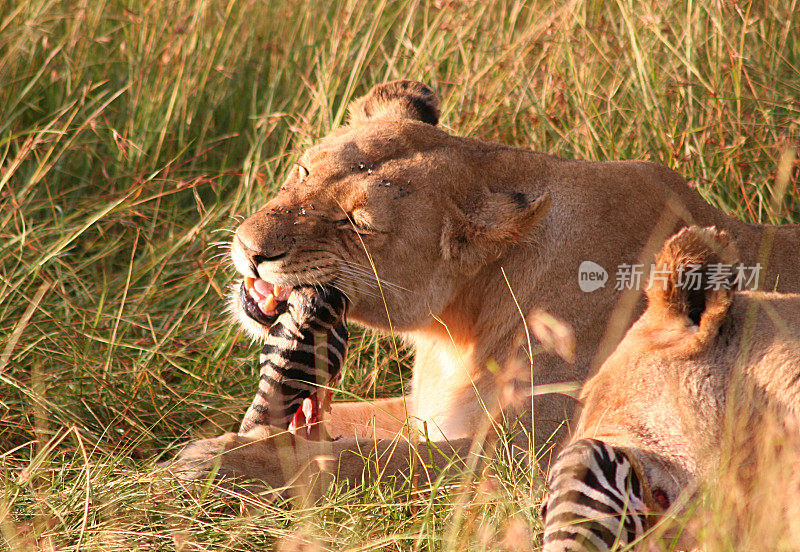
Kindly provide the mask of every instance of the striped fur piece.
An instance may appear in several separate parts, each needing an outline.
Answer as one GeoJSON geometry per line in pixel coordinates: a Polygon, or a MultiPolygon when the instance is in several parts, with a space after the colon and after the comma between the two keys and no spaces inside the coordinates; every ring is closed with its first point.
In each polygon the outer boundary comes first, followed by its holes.
{"type": "Polygon", "coordinates": [[[633,542],[642,536],[649,527],[645,495],[647,483],[639,472],[638,463],[623,450],[594,439],[585,438],[573,442],[560,453],[551,469],[548,481],[550,491],[543,508],[544,528],[544,552],[579,551],[609,551],[633,542]]]}
{"type": "Polygon", "coordinates": [[[347,352],[348,331],[346,323],[347,302],[343,294],[334,288],[295,287],[287,300],[287,310],[279,315],[271,327],[260,356],[260,379],[257,393],[240,426],[239,433],[243,435],[257,426],[272,426],[287,428],[300,417],[309,423],[318,421],[316,414],[304,416],[302,410],[305,399],[310,399],[314,408],[318,409],[324,401],[319,398],[329,397],[331,393],[323,388],[332,386],[338,377],[347,352]]]}

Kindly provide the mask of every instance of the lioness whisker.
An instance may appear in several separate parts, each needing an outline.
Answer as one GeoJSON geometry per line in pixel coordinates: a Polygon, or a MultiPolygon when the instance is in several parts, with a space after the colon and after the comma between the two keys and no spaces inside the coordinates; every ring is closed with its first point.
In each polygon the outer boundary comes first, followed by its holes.
{"type": "Polygon", "coordinates": [[[210,261],[222,257],[228,257],[228,253],[224,251],[225,252],[220,252],[215,254],[211,256],[206,260],[210,261]]]}
{"type": "Polygon", "coordinates": [[[366,295],[374,297],[380,297],[379,293],[372,291],[368,289],[364,289],[364,282],[356,277],[349,275],[343,274],[339,276],[339,280],[351,284],[355,291],[359,291],[366,295]]]}
{"type": "Polygon", "coordinates": [[[337,279],[337,283],[340,282],[346,285],[350,285],[350,291],[374,298],[380,298],[380,294],[373,291],[370,291],[363,288],[364,282],[358,278],[347,274],[340,274],[337,279]]]}
{"type": "Polygon", "coordinates": [[[339,283],[338,279],[333,282],[336,288],[337,289],[344,295],[348,302],[352,302],[352,300],[346,289],[343,289],[341,285],[339,285],[339,283]]]}
{"type": "MultiPolygon", "coordinates": [[[[373,281],[376,281],[376,275],[374,271],[356,263],[342,259],[338,261],[352,271],[360,273],[361,275],[369,278],[373,281]]],[[[400,285],[385,279],[379,276],[378,278],[381,285],[393,288],[402,291],[410,292],[410,290],[400,285]]]]}
{"type": "Polygon", "coordinates": [[[375,278],[369,278],[359,273],[350,271],[344,268],[339,271],[341,275],[344,275],[351,279],[352,281],[360,283],[376,290],[380,290],[380,287],[374,279],[375,278]]]}
{"type": "Polygon", "coordinates": [[[379,281],[381,286],[382,285],[395,288],[399,290],[406,291],[411,291],[406,288],[379,276],[376,278],[375,272],[355,264],[347,264],[348,268],[365,276],[377,282],[379,281]]]}

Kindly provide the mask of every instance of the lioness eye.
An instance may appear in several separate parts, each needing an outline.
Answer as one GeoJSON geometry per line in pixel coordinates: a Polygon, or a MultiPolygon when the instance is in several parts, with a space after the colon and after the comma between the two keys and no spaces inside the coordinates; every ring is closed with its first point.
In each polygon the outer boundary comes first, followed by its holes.
{"type": "Polygon", "coordinates": [[[340,228],[351,230],[361,235],[370,235],[374,233],[374,230],[365,226],[361,221],[351,215],[351,217],[341,219],[334,221],[340,228]]]}
{"type": "Polygon", "coordinates": [[[303,181],[308,177],[309,173],[308,169],[303,166],[297,163],[298,173],[301,181],[303,181]]]}

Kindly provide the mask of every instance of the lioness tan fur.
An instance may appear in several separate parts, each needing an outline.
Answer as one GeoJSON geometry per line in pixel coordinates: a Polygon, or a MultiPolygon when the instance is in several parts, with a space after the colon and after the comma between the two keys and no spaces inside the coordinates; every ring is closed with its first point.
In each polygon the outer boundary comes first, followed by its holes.
{"type": "MultiPolygon", "coordinates": [[[[691,522],[681,535],[684,546],[692,546],[697,535],[720,528],[725,537],[716,543],[731,542],[734,549],[753,550],[795,549],[800,541],[800,501],[796,500],[800,487],[800,295],[762,292],[735,292],[732,288],[709,285],[708,273],[715,264],[735,264],[739,257],[729,235],[716,229],[691,227],[680,232],[666,243],[657,263],[669,276],[662,281],[653,281],[647,292],[648,306],[598,372],[585,385],[581,393],[582,413],[572,439],[594,438],[637,458],[651,514],[683,513],[701,483],[716,491],[717,502],[711,505],[712,529],[691,522]],[[680,283],[679,272],[691,265],[700,266],[703,279],[699,293],[680,283]]],[[[545,546],[548,552],[567,548],[545,546]]]]}
{"type": "MultiPolygon", "coordinates": [[[[330,444],[302,442],[300,458],[328,453],[335,459],[332,469],[342,477],[360,477],[363,466],[362,455],[375,448],[386,453],[389,470],[408,465],[408,447],[394,447],[388,439],[399,434],[407,422],[435,441],[446,439],[463,454],[474,434],[502,411],[519,419],[530,432],[535,408],[534,442],[537,448],[546,445],[573,413],[574,399],[560,394],[537,395],[532,408],[530,399],[508,403],[508,378],[488,368],[515,366],[528,358],[525,316],[538,308],[571,325],[577,340],[573,364],[549,354],[535,355],[532,368],[515,372],[516,390],[531,390],[530,371],[537,385],[585,380],[620,294],[613,284],[617,265],[650,260],[666,238],[682,226],[693,222],[727,229],[741,246],[743,263],[755,266],[761,244],[765,242],[761,289],[800,290],[798,262],[799,226],[771,227],[739,222],[706,203],[678,174],[660,164],[634,161],[591,162],[564,160],[543,153],[452,135],[438,127],[438,99],[428,86],[408,80],[381,84],[351,105],[351,123],[335,130],[302,154],[278,195],[239,226],[233,240],[232,258],[239,272],[282,285],[329,283],[338,287],[350,298],[349,321],[401,336],[415,349],[413,376],[406,398],[334,404],[328,422],[330,434],[343,437],[330,444]],[[601,264],[610,274],[604,287],[587,294],[579,289],[578,267],[585,259],[601,264]]],[[[244,474],[282,485],[289,476],[276,458],[276,442],[257,435],[227,435],[190,444],[178,457],[177,465],[200,474],[221,451],[222,472],[244,474]]],[[[256,338],[265,330],[240,311],[240,320],[256,338]]],[[[307,463],[292,459],[290,472],[307,463]]],[[[608,341],[612,347],[622,336],[612,334],[608,341]]],[[[520,433],[520,446],[529,446],[524,433],[520,433]]],[[[623,316],[620,331],[631,323],[623,316]]]]}

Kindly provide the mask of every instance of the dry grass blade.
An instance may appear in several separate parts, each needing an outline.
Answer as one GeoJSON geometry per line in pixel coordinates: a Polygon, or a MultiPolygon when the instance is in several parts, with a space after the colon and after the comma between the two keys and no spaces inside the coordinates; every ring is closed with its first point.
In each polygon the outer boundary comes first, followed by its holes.
{"type": "Polygon", "coordinates": [[[4,372],[11,357],[13,351],[40,302],[51,285],[49,282],[44,282],[39,287],[26,309],[14,327],[6,342],[5,348],[0,356],[0,375],[4,372]]]}

